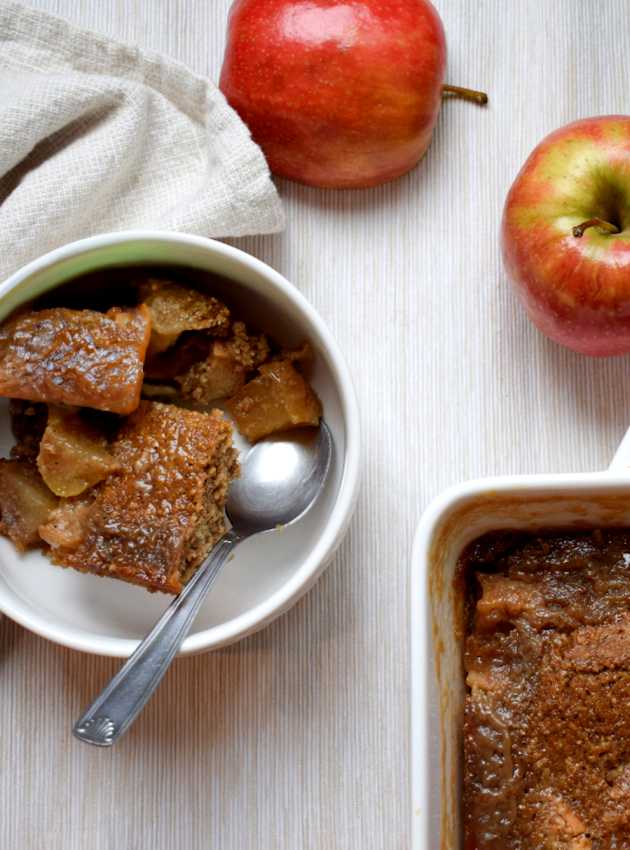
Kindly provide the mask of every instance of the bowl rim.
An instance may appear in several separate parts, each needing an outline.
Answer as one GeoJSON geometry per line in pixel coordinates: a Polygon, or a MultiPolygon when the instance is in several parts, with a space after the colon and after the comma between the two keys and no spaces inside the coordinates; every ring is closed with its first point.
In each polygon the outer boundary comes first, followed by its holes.
{"type": "MultiPolygon", "coordinates": [[[[324,344],[329,366],[337,385],[345,433],[345,448],[338,491],[331,513],[317,542],[298,571],[269,597],[248,611],[226,622],[187,637],[179,652],[179,656],[192,655],[231,644],[261,629],[290,608],[315,582],[326,567],[347,529],[357,501],[360,481],[360,419],[358,405],[349,370],[341,350],[321,317],[301,292],[282,275],[264,262],[238,248],[213,239],[186,233],[147,229],[136,229],[102,234],[77,240],[50,251],[17,270],[0,285],[0,300],[18,288],[33,275],[72,257],[98,249],[136,241],[150,241],[191,246],[230,258],[246,270],[260,274],[291,303],[303,317],[306,325],[314,328],[324,344]]],[[[11,597],[0,593],[0,611],[27,629],[51,641],[72,649],[103,656],[127,658],[139,644],[138,640],[96,635],[52,622],[49,618],[31,610],[17,596],[11,597]]]]}

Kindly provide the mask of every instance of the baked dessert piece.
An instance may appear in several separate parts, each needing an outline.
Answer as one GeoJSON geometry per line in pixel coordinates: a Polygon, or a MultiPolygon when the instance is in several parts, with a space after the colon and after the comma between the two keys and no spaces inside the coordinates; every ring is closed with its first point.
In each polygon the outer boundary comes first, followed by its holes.
{"type": "Polygon", "coordinates": [[[86,415],[72,409],[50,406],[48,410],[47,424],[40,443],[37,459],[37,466],[44,481],[54,494],[64,497],[75,496],[107,477],[110,473],[118,469],[119,465],[108,450],[108,442],[106,432],[94,422],[89,420],[86,415]]]}
{"type": "Polygon", "coordinates": [[[150,355],[157,354],[171,347],[182,333],[187,331],[210,330],[216,337],[228,333],[230,316],[228,308],[216,298],[167,280],[157,279],[148,279],[140,284],[139,290],[140,298],[150,311],[152,326],[150,349],[150,355]]]}
{"type": "Polygon", "coordinates": [[[0,459],[0,533],[7,537],[22,551],[41,543],[38,530],[41,525],[47,522],[58,503],[58,499],[52,494],[43,481],[33,461],[0,459]]]}
{"type": "Polygon", "coordinates": [[[181,397],[204,405],[233,395],[245,384],[248,373],[260,366],[269,356],[270,348],[266,335],[249,335],[243,322],[234,322],[231,335],[227,340],[215,340],[205,358],[190,366],[187,371],[176,376],[176,381],[179,386],[181,397]]]}
{"type": "Polygon", "coordinates": [[[106,313],[89,310],[72,310],[64,308],[54,308],[17,314],[0,326],[0,395],[13,398],[89,407],[124,414],[132,412],[139,404],[143,373],[143,364],[150,333],[150,321],[148,309],[143,306],[128,310],[113,308],[106,313]]]}
{"type": "Polygon", "coordinates": [[[49,523],[40,529],[41,535],[50,545],[53,560],[61,565],[96,574],[115,577],[147,588],[177,594],[211,548],[225,531],[224,507],[229,483],[238,473],[236,453],[232,446],[230,424],[217,412],[208,414],[144,400],[137,411],[126,420],[111,447],[112,454],[121,468],[78,500],[64,500],[49,523]]]}
{"type": "Polygon", "coordinates": [[[283,358],[263,364],[259,369],[260,374],[235,393],[226,403],[226,407],[235,420],[238,429],[250,442],[255,442],[274,433],[297,427],[318,425],[322,414],[322,405],[310,386],[289,359],[283,358]]]}
{"type": "Polygon", "coordinates": [[[468,620],[464,660],[469,691],[465,701],[464,736],[464,845],[467,850],[607,850],[630,847],[630,584],[628,574],[630,531],[622,528],[591,532],[574,531],[536,535],[504,533],[489,535],[471,545],[461,560],[469,592],[468,620]]]}

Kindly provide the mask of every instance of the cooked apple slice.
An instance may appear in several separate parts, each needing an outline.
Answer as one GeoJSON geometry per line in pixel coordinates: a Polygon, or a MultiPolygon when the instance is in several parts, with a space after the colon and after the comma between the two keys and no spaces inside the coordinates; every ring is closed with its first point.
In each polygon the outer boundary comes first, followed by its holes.
{"type": "Polygon", "coordinates": [[[47,425],[42,438],[36,464],[43,479],[52,492],[59,496],[65,497],[76,496],[100,481],[120,467],[108,450],[107,438],[95,425],[78,412],[58,407],[49,407],[47,425]]]}
{"type": "Polygon", "coordinates": [[[25,550],[40,543],[38,531],[40,525],[45,524],[59,501],[42,480],[34,462],[15,460],[0,459],[0,532],[11,539],[18,549],[25,550]]]}
{"type": "Polygon", "coordinates": [[[90,490],[75,498],[60,499],[57,507],[50,514],[46,523],[39,527],[39,536],[55,550],[71,549],[77,546],[83,538],[91,507],[98,489],[90,490]]]}
{"type": "Polygon", "coordinates": [[[255,442],[273,433],[301,426],[316,426],[319,422],[322,411],[321,403],[305,379],[288,360],[283,359],[267,363],[260,367],[258,376],[241,388],[226,404],[226,408],[234,418],[238,429],[249,441],[255,442]]]}
{"type": "Polygon", "coordinates": [[[77,310],[54,308],[18,314],[0,326],[0,396],[57,404],[82,406],[123,414],[131,413],[139,404],[143,373],[143,365],[150,334],[150,318],[148,309],[142,306],[132,310],[112,309],[106,314],[90,310],[77,310]]]}
{"type": "Polygon", "coordinates": [[[230,313],[227,307],[217,299],[198,291],[167,280],[150,279],[140,284],[140,297],[151,313],[152,330],[149,354],[153,356],[170,348],[184,331],[209,330],[220,336],[228,333],[230,313]]]}

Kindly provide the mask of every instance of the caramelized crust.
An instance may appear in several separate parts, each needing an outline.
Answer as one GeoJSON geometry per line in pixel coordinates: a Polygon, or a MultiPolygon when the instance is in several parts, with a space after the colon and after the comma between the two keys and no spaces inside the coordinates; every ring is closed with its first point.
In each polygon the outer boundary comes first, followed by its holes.
{"type": "Polygon", "coordinates": [[[51,543],[53,560],[62,565],[101,575],[113,576],[148,588],[176,594],[210,548],[226,530],[223,510],[229,483],[237,473],[236,455],[231,443],[231,427],[218,412],[206,414],[144,400],[137,411],[127,419],[111,448],[121,468],[95,488],[95,499],[84,512],[80,532],[58,511],[52,527],[42,529],[42,535],[51,543]],[[64,535],[72,544],[64,546],[64,535]]]}
{"type": "Polygon", "coordinates": [[[127,311],[114,308],[105,314],[89,310],[75,310],[55,308],[18,314],[0,326],[0,395],[27,400],[89,407],[124,414],[132,412],[139,404],[143,373],[143,364],[150,333],[150,319],[146,306],[127,311]]]}
{"type": "Polygon", "coordinates": [[[193,289],[166,280],[150,279],[140,285],[140,297],[149,309],[152,323],[152,331],[150,347],[150,354],[154,355],[164,351],[175,343],[181,333],[188,331],[210,330],[216,335],[222,336],[228,332],[230,315],[227,307],[217,299],[193,289]]]}

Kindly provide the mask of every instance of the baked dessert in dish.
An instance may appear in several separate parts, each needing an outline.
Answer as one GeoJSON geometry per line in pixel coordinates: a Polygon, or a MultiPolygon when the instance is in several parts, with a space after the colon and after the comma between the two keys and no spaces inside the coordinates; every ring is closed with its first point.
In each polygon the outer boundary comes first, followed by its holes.
{"type": "Polygon", "coordinates": [[[226,532],[224,508],[230,481],[238,474],[237,454],[232,445],[232,426],[215,404],[231,413],[238,429],[251,442],[295,426],[318,425],[322,406],[302,373],[311,355],[308,344],[293,352],[280,349],[264,334],[251,331],[223,302],[180,281],[152,275],[139,279],[135,269],[125,296],[132,306],[108,305],[101,310],[68,308],[63,304],[21,311],[0,326],[0,395],[11,397],[10,413],[15,440],[10,459],[0,459],[0,532],[22,550],[39,546],[60,566],[131,582],[153,591],[179,593],[216,541],[226,532]]]}
{"type": "Polygon", "coordinates": [[[630,529],[605,529],[592,532],[570,531],[539,534],[504,533],[488,535],[471,544],[460,559],[468,600],[464,665],[467,676],[464,725],[464,846],[469,850],[611,850],[630,846],[630,529]]]}

